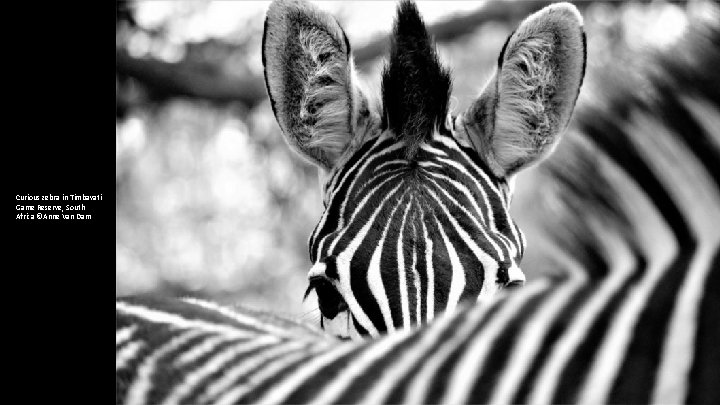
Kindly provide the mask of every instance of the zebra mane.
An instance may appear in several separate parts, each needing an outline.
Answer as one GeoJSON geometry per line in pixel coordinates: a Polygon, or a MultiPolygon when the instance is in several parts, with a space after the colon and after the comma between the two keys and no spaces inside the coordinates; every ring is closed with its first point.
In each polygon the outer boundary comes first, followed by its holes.
{"type": "MultiPolygon", "coordinates": [[[[565,138],[557,148],[556,154],[537,168],[533,198],[541,203],[533,219],[563,255],[585,269],[589,278],[602,277],[612,266],[611,252],[620,244],[635,254],[640,251],[650,225],[644,222],[632,193],[628,193],[626,176],[632,177],[672,229],[681,250],[696,237],[668,187],[691,189],[692,193],[720,187],[720,21],[720,10],[712,5],[709,18],[694,18],[688,15],[687,31],[676,43],[662,50],[646,49],[641,53],[629,51],[613,59],[612,67],[589,68],[586,83],[565,138]],[[699,164],[707,171],[706,179],[688,178],[684,182],[668,184],[663,171],[683,170],[683,166],[699,164]],[[686,148],[696,161],[689,162],[675,156],[672,146],[678,144],[686,148]]],[[[720,208],[705,204],[706,211],[717,217],[720,208]]]]}
{"type": "Polygon", "coordinates": [[[404,1],[399,4],[391,41],[391,52],[389,62],[385,67],[382,76],[383,128],[389,128],[394,131],[396,137],[405,141],[405,154],[407,159],[413,159],[421,142],[431,137],[434,130],[444,124],[446,118],[451,87],[451,80],[448,70],[440,64],[434,45],[427,32],[422,19],[414,3],[410,1],[404,1]]]}

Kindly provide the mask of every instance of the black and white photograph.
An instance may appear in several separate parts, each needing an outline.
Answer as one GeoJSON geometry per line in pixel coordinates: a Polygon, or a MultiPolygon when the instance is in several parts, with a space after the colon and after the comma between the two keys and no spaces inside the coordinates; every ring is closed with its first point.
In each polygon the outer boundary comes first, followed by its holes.
{"type": "Polygon", "coordinates": [[[474,1],[126,0],[115,2],[115,192],[90,186],[15,190],[15,225],[33,232],[35,225],[83,232],[105,216],[114,251],[116,303],[116,405],[177,404],[720,404],[720,4],[715,1],[600,1],[478,0],[474,1]]]}

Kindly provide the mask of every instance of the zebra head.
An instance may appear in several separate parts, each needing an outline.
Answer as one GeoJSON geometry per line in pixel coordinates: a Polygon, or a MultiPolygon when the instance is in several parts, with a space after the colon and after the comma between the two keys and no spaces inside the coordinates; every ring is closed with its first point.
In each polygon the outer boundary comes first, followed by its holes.
{"type": "Polygon", "coordinates": [[[310,4],[296,0],[274,1],[267,14],[263,40],[263,60],[266,83],[274,114],[290,147],[319,168],[325,210],[309,241],[311,263],[308,292],[317,291],[322,327],[338,323],[341,336],[374,335],[431,320],[435,313],[452,309],[461,301],[488,298],[500,289],[522,284],[525,278],[518,264],[526,247],[523,235],[508,213],[516,172],[546,157],[552,151],[569,121],[583,79],[585,64],[585,39],[580,15],[572,4],[555,4],[529,16],[507,40],[500,54],[496,72],[470,107],[458,116],[448,113],[451,80],[449,71],[442,65],[415,5],[406,1],[399,4],[391,41],[391,55],[382,75],[382,90],[379,102],[357,79],[349,40],[335,18],[310,4]]]}

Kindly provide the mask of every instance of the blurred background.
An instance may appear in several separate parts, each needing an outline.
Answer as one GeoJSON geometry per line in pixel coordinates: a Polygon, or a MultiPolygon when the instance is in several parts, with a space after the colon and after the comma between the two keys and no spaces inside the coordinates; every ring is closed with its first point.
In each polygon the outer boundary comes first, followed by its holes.
{"type": "MultiPolygon", "coordinates": [[[[283,140],[266,96],[261,59],[261,43],[264,15],[269,2],[235,1],[156,1],[116,2],[116,296],[140,293],[201,297],[273,312],[312,322],[318,317],[314,297],[302,304],[308,266],[307,240],[320,215],[322,207],[316,169],[290,152],[283,140]]],[[[504,41],[522,18],[550,3],[546,1],[418,1],[418,7],[437,43],[441,59],[452,69],[454,82],[451,108],[456,114],[465,109],[489,79],[504,41]]],[[[584,17],[588,41],[588,73],[614,62],[615,55],[631,53],[642,47],[667,47],[684,32],[687,13],[697,12],[702,3],[634,2],[590,2],[576,3],[584,17]]],[[[379,89],[380,72],[388,46],[387,34],[394,18],[395,2],[387,1],[315,2],[336,16],[350,39],[359,70],[372,87],[379,89]]],[[[532,168],[519,176],[512,212],[530,241],[522,266],[529,279],[548,270],[541,248],[532,242],[539,236],[533,222],[533,205],[524,192],[532,187],[532,168]]],[[[584,86],[581,97],[591,97],[591,86],[584,86]]]]}

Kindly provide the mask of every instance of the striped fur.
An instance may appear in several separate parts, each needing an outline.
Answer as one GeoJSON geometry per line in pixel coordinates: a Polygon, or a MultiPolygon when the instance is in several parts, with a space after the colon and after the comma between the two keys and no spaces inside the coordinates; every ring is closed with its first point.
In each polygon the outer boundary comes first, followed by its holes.
{"type": "MultiPolygon", "coordinates": [[[[714,5],[706,20],[692,20],[684,37],[669,53],[644,55],[630,82],[615,86],[597,71],[595,78],[604,87],[597,99],[583,100],[569,138],[559,149],[566,162],[547,162],[541,179],[555,197],[545,213],[554,220],[548,226],[563,255],[557,259],[563,275],[531,281],[524,288],[500,294],[486,305],[464,305],[419,329],[358,342],[343,342],[321,337],[302,327],[234,314],[199,301],[185,302],[186,308],[170,308],[167,303],[121,300],[117,303],[116,362],[118,403],[449,403],[720,403],[720,346],[720,166],[720,19],[720,12],[714,5]]],[[[406,206],[397,204],[397,215],[406,215],[406,206]]],[[[623,69],[608,72],[616,81],[623,69]]]]}
{"type": "Polygon", "coordinates": [[[572,111],[584,71],[584,50],[582,20],[574,6],[563,4],[548,7],[523,22],[499,58],[498,77],[491,82],[482,103],[483,111],[455,118],[447,113],[451,82],[448,70],[440,64],[432,41],[413,2],[400,2],[392,36],[390,57],[382,78],[382,107],[368,102],[364,92],[352,92],[356,85],[349,44],[337,22],[311,5],[296,0],[280,0],[271,5],[266,22],[264,53],[266,80],[274,111],[289,145],[321,164],[325,210],[308,243],[311,263],[307,293],[317,292],[322,327],[344,337],[375,336],[432,320],[436,313],[452,310],[461,302],[490,298],[500,289],[521,284],[526,280],[519,266],[525,247],[523,234],[508,213],[514,172],[547,155],[559,138],[572,111]],[[306,123],[303,100],[312,99],[315,113],[306,123]],[[340,153],[343,138],[347,144],[340,153]]]}
{"type": "Polygon", "coordinates": [[[360,152],[329,180],[325,211],[310,239],[310,257],[315,265],[310,272],[310,280],[329,280],[342,295],[352,314],[353,330],[374,336],[386,331],[431,320],[437,312],[451,310],[462,300],[492,295],[499,287],[524,278],[517,265],[525,247],[522,233],[508,214],[509,189],[506,183],[489,175],[484,165],[470,150],[459,145],[449,133],[436,133],[432,140],[419,147],[414,165],[409,167],[391,133],[387,132],[363,146],[360,152]]]}

